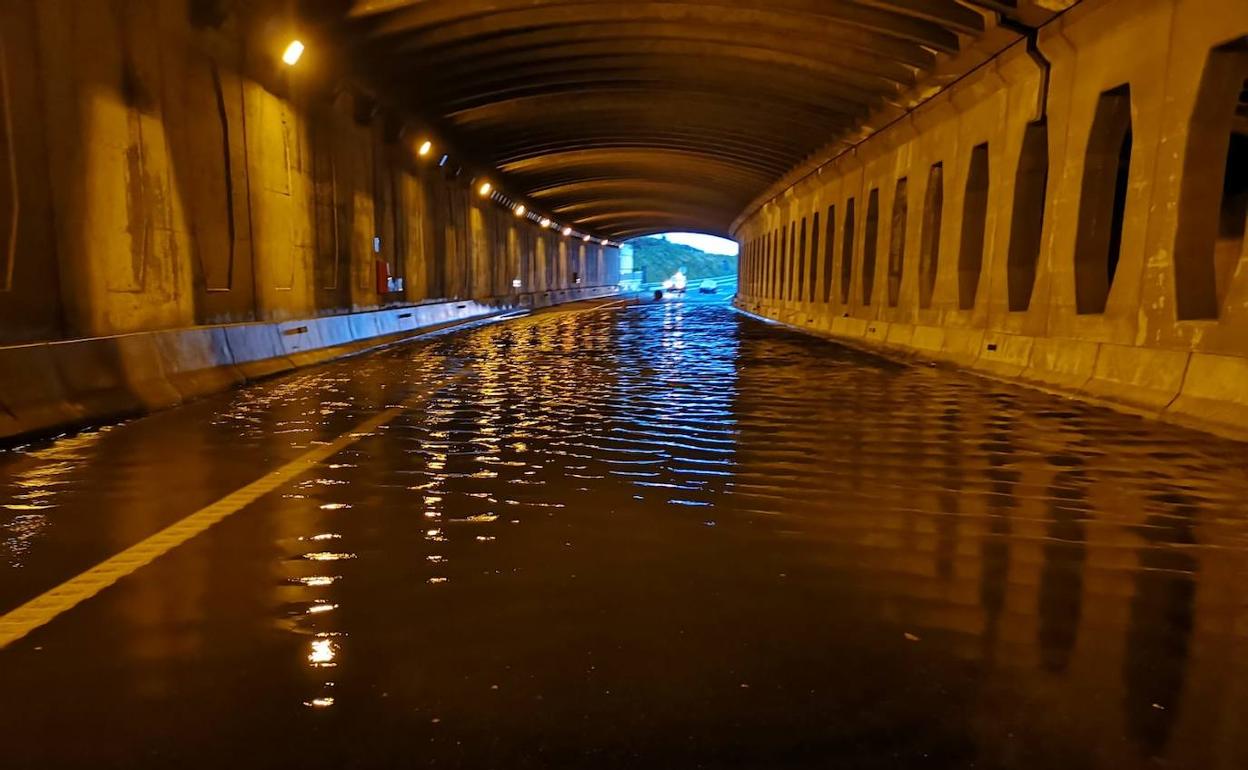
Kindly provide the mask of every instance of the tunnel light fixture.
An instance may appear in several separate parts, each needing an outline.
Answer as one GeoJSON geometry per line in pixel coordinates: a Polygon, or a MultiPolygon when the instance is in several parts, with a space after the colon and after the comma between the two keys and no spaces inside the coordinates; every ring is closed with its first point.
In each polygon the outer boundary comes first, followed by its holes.
{"type": "Polygon", "coordinates": [[[540,223],[541,227],[545,228],[551,226],[551,220],[548,218],[541,218],[540,223]]]}
{"type": "Polygon", "coordinates": [[[294,66],[300,59],[304,52],[305,48],[304,44],[300,40],[296,39],[290,42],[286,47],[282,55],[282,61],[289,66],[294,66]]]}
{"type": "Polygon", "coordinates": [[[565,227],[562,231],[562,234],[566,237],[571,235],[572,233],[572,229],[569,225],[569,227],[565,227]]]}
{"type": "Polygon", "coordinates": [[[523,204],[516,205],[515,212],[514,212],[516,217],[522,217],[526,215],[527,209],[523,204]]]}
{"type": "Polygon", "coordinates": [[[485,197],[489,196],[493,189],[492,183],[486,181],[481,183],[478,189],[478,192],[481,197],[485,197]]]}
{"type": "Polygon", "coordinates": [[[583,241],[587,243],[591,240],[591,235],[587,234],[583,236],[583,241]]]}
{"type": "Polygon", "coordinates": [[[426,140],[418,147],[418,155],[421,157],[427,157],[431,152],[433,148],[432,142],[430,140],[426,140]]]}

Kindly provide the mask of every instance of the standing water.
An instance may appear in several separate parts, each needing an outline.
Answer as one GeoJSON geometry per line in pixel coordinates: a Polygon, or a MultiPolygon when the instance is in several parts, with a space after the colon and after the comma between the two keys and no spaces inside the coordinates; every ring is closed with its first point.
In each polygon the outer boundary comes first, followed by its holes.
{"type": "Polygon", "coordinates": [[[940,369],[894,363],[693,300],[560,311],[446,335],[304,372],[100,432],[0,455],[0,610],[6,611],[426,387],[434,394],[316,467],[0,653],[0,763],[2,767],[901,768],[1240,768],[1248,766],[1248,469],[1243,445],[940,369]]]}

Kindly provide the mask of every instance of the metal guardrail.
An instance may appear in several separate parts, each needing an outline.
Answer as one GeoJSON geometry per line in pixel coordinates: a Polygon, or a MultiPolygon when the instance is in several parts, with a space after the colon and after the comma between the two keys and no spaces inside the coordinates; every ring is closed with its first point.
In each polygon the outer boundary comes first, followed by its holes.
{"type": "MultiPolygon", "coordinates": [[[[738,281],[738,274],[734,273],[720,276],[708,276],[712,279],[716,281],[721,289],[731,286],[735,286],[738,281]]],[[[662,281],[652,282],[642,284],[642,291],[650,291],[662,287],[662,281]]],[[[697,285],[709,277],[688,280],[688,289],[696,291],[697,285]]]]}

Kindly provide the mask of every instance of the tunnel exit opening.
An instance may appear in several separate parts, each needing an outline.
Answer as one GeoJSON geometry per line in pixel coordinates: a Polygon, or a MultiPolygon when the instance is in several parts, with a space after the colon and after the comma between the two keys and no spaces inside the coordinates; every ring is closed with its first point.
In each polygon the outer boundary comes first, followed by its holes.
{"type": "MultiPolygon", "coordinates": [[[[743,253],[749,255],[749,264],[756,262],[755,245],[744,251],[736,241],[702,233],[670,232],[631,239],[621,244],[621,284],[628,282],[633,290],[702,294],[731,295],[736,293],[739,271],[743,253]]],[[[575,270],[579,262],[574,260],[571,268],[575,270]]]]}

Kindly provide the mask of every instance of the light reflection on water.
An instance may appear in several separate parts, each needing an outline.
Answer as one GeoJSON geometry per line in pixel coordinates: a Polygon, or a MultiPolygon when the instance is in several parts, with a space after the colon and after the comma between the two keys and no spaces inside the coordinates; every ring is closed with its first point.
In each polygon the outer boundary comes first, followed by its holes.
{"type": "MultiPolygon", "coordinates": [[[[424,552],[424,584],[463,583],[456,596],[469,609],[485,588],[481,576],[519,574],[509,542],[537,523],[549,547],[576,550],[582,537],[610,549],[592,530],[614,517],[665,532],[659,559],[685,559],[699,538],[725,537],[725,558],[765,564],[776,558],[775,578],[832,602],[850,586],[869,601],[871,623],[895,629],[896,638],[980,668],[980,676],[1041,688],[1052,706],[1080,712],[1079,693],[1097,693],[1099,730],[1085,737],[1091,752],[1120,762],[1196,751],[1193,741],[1174,749],[1190,658],[1201,557],[1243,566],[1245,472],[1200,436],[958,375],[893,364],[738,319],[729,310],[673,304],[588,319],[540,322],[490,329],[444,343],[441,353],[474,361],[472,378],[442,394],[425,413],[401,418],[379,444],[364,445],[372,487],[406,491],[408,497],[383,495],[394,528],[405,506],[442,522],[410,556],[424,552]],[[424,466],[377,467],[397,446],[424,466]],[[1121,703],[1120,721],[1108,720],[1107,703],[1121,703]],[[1206,542],[1194,534],[1196,516],[1204,520],[1206,542]],[[460,530],[467,522],[488,528],[485,535],[460,530]],[[788,552],[787,560],[756,550],[762,546],[788,552]],[[813,569],[824,578],[789,578],[813,569]],[[498,499],[510,508],[508,517],[497,516],[498,499]],[[491,553],[510,554],[495,565],[491,553]]],[[[1213,603],[1207,643],[1231,651],[1244,640],[1245,628],[1213,603]]],[[[1033,742],[1053,739],[1043,717],[1019,728],[1033,742]]],[[[989,754],[1004,751],[1004,728],[979,735],[989,754]]],[[[752,603],[747,580],[719,601],[752,603]]],[[[564,580],[584,580],[595,572],[583,563],[564,580]]],[[[794,623],[800,618],[763,613],[769,622],[794,623]]],[[[1206,732],[1195,718],[1185,725],[1191,735],[1206,732]]],[[[552,571],[548,564],[529,563],[519,570],[552,571]]],[[[357,643],[370,623],[352,629],[357,643]]],[[[534,609],[529,627],[547,614],[534,609]]]]}
{"type": "Polygon", "coordinates": [[[22,461],[0,487],[0,509],[11,512],[7,518],[0,515],[0,561],[7,561],[10,566],[20,566],[24,556],[47,526],[63,495],[77,491],[72,472],[81,464],[90,461],[95,455],[97,445],[108,429],[101,429],[63,438],[49,446],[17,451],[22,461]]]}
{"type": "MultiPolygon", "coordinates": [[[[1248,474],[1240,445],[941,370],[895,364],[736,315],[727,307],[673,302],[584,315],[557,313],[479,329],[321,369],[235,396],[213,423],[274,454],[325,440],[447,370],[467,366],[468,376],[166,561],[164,582],[127,601],[147,608],[199,575],[180,612],[135,612],[116,631],[114,646],[145,672],[158,660],[161,684],[77,662],[121,704],[171,740],[162,758],[203,737],[179,717],[197,699],[203,720],[257,738],[239,723],[253,708],[291,740],[272,764],[381,766],[419,746],[419,764],[462,766],[729,767],[923,766],[938,767],[1239,767],[1248,755],[1248,602],[1248,474]]],[[[71,724],[101,719],[87,699],[71,724]]],[[[105,595],[96,620],[112,618],[105,595]]]]}

